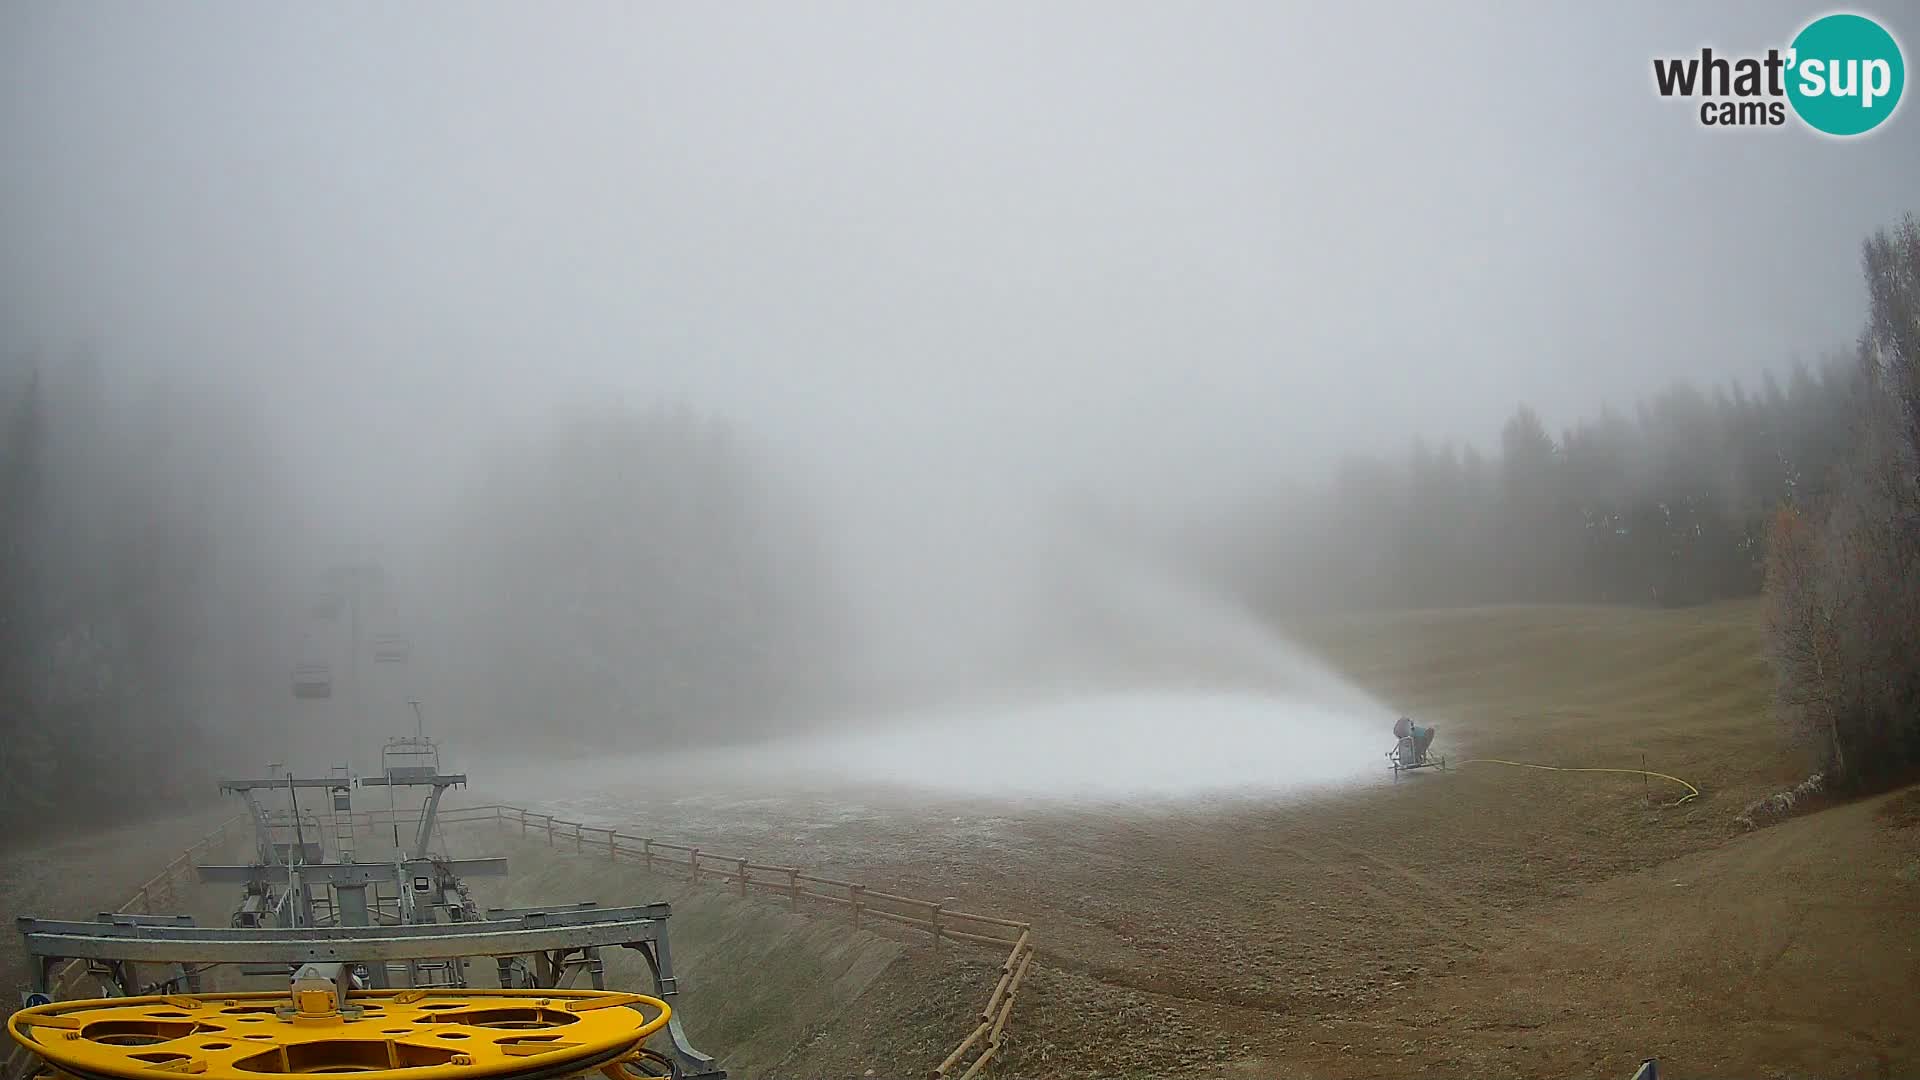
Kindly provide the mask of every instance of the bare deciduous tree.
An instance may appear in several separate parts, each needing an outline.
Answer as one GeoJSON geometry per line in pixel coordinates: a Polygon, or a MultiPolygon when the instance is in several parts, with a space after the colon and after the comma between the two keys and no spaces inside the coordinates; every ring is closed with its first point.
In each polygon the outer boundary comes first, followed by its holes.
{"type": "Polygon", "coordinates": [[[1789,731],[1800,738],[1815,733],[1822,761],[1844,781],[1859,784],[1901,775],[1920,760],[1920,439],[1920,224],[1910,215],[1899,229],[1867,240],[1863,257],[1871,305],[1871,317],[1860,343],[1853,448],[1844,468],[1837,472],[1824,521],[1817,530],[1796,516],[1783,515],[1772,536],[1767,583],[1770,643],[1777,676],[1776,706],[1789,731]]]}
{"type": "Polygon", "coordinates": [[[1841,668],[1836,614],[1821,588],[1822,560],[1818,536],[1801,515],[1789,508],[1778,512],[1769,539],[1766,581],[1766,620],[1769,654],[1776,676],[1776,709],[1792,740],[1811,747],[1836,774],[1845,774],[1845,757],[1837,719],[1841,703],[1839,672],[1841,668]]]}

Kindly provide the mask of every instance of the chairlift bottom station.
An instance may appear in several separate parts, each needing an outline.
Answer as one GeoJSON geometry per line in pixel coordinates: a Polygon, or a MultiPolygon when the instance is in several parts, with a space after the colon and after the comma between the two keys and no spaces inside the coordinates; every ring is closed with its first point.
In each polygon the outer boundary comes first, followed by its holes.
{"type": "Polygon", "coordinates": [[[145,1080],[158,1074],[185,1073],[211,1080],[243,1080],[263,1074],[355,1072],[395,1080],[722,1080],[727,1070],[691,1045],[676,1006],[678,987],[668,941],[669,904],[603,908],[593,902],[483,909],[473,901],[467,878],[505,875],[504,857],[455,858],[431,849],[441,794],[465,784],[465,775],[439,773],[437,745],[418,736],[395,740],[383,776],[269,776],[221,781],[222,791],[243,797],[254,825],[255,855],[249,864],[195,866],[201,884],[245,886],[227,927],[201,927],[188,915],[110,913],[88,922],[18,918],[34,992],[8,1020],[8,1035],[36,1059],[21,1076],[44,1080],[145,1080]],[[389,857],[365,862],[355,851],[379,846],[353,826],[352,792],[367,786],[432,788],[412,836],[389,857]],[[602,950],[637,951],[653,983],[643,994],[607,989],[602,950]],[[73,963],[100,979],[101,996],[61,999],[59,973],[73,963]],[[203,986],[216,969],[280,982],[268,991],[203,986]],[[302,790],[318,794],[341,830],[330,837],[297,797],[302,790]],[[490,968],[499,976],[499,990],[471,986],[473,976],[490,968]],[[287,799],[284,813],[267,805],[277,792],[287,799]]]}
{"type": "Polygon", "coordinates": [[[302,699],[325,699],[332,697],[332,684],[331,671],[328,665],[317,663],[297,665],[293,672],[292,687],[294,697],[302,699]]]}

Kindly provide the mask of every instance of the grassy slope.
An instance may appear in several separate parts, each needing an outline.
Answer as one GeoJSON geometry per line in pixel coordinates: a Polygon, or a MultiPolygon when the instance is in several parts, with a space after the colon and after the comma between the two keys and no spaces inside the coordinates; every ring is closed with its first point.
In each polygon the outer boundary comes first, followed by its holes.
{"type": "MultiPolygon", "coordinates": [[[[1393,1075],[1626,1075],[1640,1055],[1660,1054],[1679,1075],[1877,1075],[1885,1065],[1914,1071],[1900,1018],[1911,947],[1896,931],[1916,916],[1911,850],[1920,830],[1887,828],[1863,810],[1835,812],[1749,838],[1731,820],[1751,799],[1799,780],[1805,764],[1781,744],[1768,714],[1769,679],[1751,603],[1681,611],[1567,607],[1514,607],[1374,614],[1321,620],[1293,629],[1297,639],[1387,704],[1439,724],[1445,753],[1581,766],[1646,766],[1694,781],[1705,796],[1676,808],[1677,788],[1632,776],[1546,773],[1480,764],[1310,803],[1234,804],[1133,818],[1102,811],[995,812],[989,839],[912,856],[913,820],[862,819],[834,871],[910,893],[954,896],[956,905],[1032,916],[1045,952],[1020,1007],[1002,1076],[1159,1077],[1175,1064],[1198,1075],[1333,1077],[1393,1075]]],[[[927,985],[864,996],[788,1064],[829,1065],[820,1075],[858,1075],[855,1049],[928,1023],[917,1011],[927,985]]],[[[801,853],[761,850],[780,830],[754,840],[708,837],[688,818],[694,840],[777,860],[801,853]]],[[[880,1077],[927,1058],[898,1051],[878,1056],[880,1077]]]]}
{"type": "Polygon", "coordinates": [[[1806,772],[1803,760],[1783,745],[1769,709],[1772,677],[1762,652],[1758,605],[1749,601],[1674,611],[1572,606],[1496,607],[1376,614],[1323,620],[1293,628],[1300,642],[1389,704],[1441,725],[1445,751],[1456,757],[1497,756],[1562,765],[1641,767],[1672,773],[1711,791],[1715,809],[1735,814],[1748,800],[1797,782],[1806,772]]]}
{"type": "MultiPolygon", "coordinates": [[[[1208,1075],[1328,1077],[1387,1075],[1623,1075],[1640,1054],[1658,1054],[1677,1076],[1876,1076],[1920,1074],[1920,965],[1911,928],[1920,918],[1920,800],[1913,792],[1833,810],[1745,836],[1731,822],[1747,801],[1798,780],[1805,766],[1780,744],[1766,708],[1771,679],[1760,654],[1754,604],[1684,611],[1526,607],[1378,614],[1317,621],[1295,629],[1299,639],[1390,705],[1439,724],[1445,752],[1569,765],[1647,766],[1691,779],[1707,794],[1687,807],[1662,806],[1670,791],[1629,778],[1473,766],[1316,804],[1229,808],[1140,821],[1073,814],[1002,820],[1002,844],[927,863],[873,867],[895,886],[1034,917],[1047,951],[1022,1003],[1003,1076],[1158,1077],[1180,1062],[1208,1075]]],[[[679,957],[689,981],[688,1016],[697,1040],[760,1073],[889,1076],[932,1059],[987,980],[881,941],[854,941],[838,920],[789,917],[772,906],[635,878],[591,861],[517,883],[504,899],[655,896],[676,901],[679,957]],[[789,1002],[815,1006],[819,1020],[800,1019],[789,1002]]],[[[33,867],[98,866],[93,845],[13,868],[6,899],[34,893],[33,867]]]]}
{"type": "MultiPolygon", "coordinates": [[[[19,937],[11,931],[15,916],[90,919],[103,910],[113,910],[182,851],[208,833],[233,812],[233,807],[213,807],[173,816],[157,816],[112,829],[79,835],[63,833],[44,840],[26,839],[12,846],[0,859],[0,918],[6,919],[6,931],[0,934],[0,981],[7,989],[24,988],[28,977],[19,937]]],[[[18,1004],[17,996],[8,993],[4,1011],[11,1012],[18,1004]]]]}
{"type": "Polygon", "coordinates": [[[1169,1034],[1224,1075],[1322,1077],[1397,1075],[1626,1075],[1639,1055],[1662,1055],[1675,1076],[1871,1076],[1919,1072],[1913,926],[1920,917],[1920,831],[1858,804],[1746,836],[1731,821],[1750,800],[1800,779],[1805,762],[1782,745],[1768,712],[1769,682],[1753,603],[1681,611],[1564,607],[1516,607],[1373,614],[1321,620],[1293,629],[1299,640],[1388,704],[1439,724],[1445,753],[1573,766],[1646,767],[1688,778],[1706,794],[1683,807],[1667,805],[1681,789],[1630,777],[1474,765],[1303,806],[1246,807],[1139,824],[1078,818],[1027,826],[1032,847],[1065,855],[1014,872],[1002,905],[1033,914],[1054,955],[1025,1011],[1010,1067],[1063,1076],[1152,1076],[1154,1056],[1087,1015],[1125,1016],[1169,1034]]]}
{"type": "MultiPolygon", "coordinates": [[[[476,881],[476,893],[484,905],[525,906],[546,902],[594,900],[608,906],[664,901],[672,903],[671,944],[682,991],[680,1005],[690,1038],[742,1079],[783,1074],[786,1062],[805,1057],[808,1076],[861,1076],[877,1064],[888,1077],[895,1061],[936,1061],[964,1032],[994,976],[976,966],[940,962],[887,936],[852,929],[846,920],[812,911],[791,914],[779,900],[758,894],[742,899],[715,885],[692,886],[679,877],[588,856],[554,852],[543,843],[476,828],[455,838],[469,849],[507,854],[514,871],[504,884],[476,881]]],[[[651,984],[643,961],[631,952],[605,952],[609,986],[643,990],[651,984]]]]}
{"type": "Polygon", "coordinates": [[[1920,1067],[1920,937],[1913,930],[1920,907],[1920,814],[1900,815],[1900,808],[1920,808],[1920,788],[1814,814],[1737,838],[1721,846],[1595,885],[1548,907],[1491,958],[1486,976],[1461,991],[1484,996],[1495,1010],[1546,1018],[1574,1017],[1594,1045],[1632,1046],[1663,1059],[1667,1074],[1678,1076],[1913,1076],[1920,1067]]]}
{"type": "MultiPolygon", "coordinates": [[[[1387,702],[1440,724],[1447,753],[1585,766],[1645,766],[1692,780],[1706,795],[1687,807],[1654,810],[1616,796],[1639,781],[1602,775],[1554,775],[1480,765],[1382,801],[1359,799],[1371,821],[1355,826],[1338,817],[1330,847],[1420,882],[1418,888],[1387,888],[1451,927],[1473,955],[1451,957],[1444,972],[1418,971],[1389,1010],[1412,1017],[1406,1025],[1330,1025],[1345,1051],[1294,1041],[1286,1057],[1248,1059],[1249,1068],[1305,1077],[1493,1068],[1543,1076],[1561,1069],[1599,1076],[1638,1055],[1659,1055],[1673,1076],[1888,1076],[1920,1070],[1920,948],[1911,929],[1920,913],[1920,790],[1833,809],[1746,836],[1730,820],[1750,800],[1796,782],[1806,762],[1782,744],[1768,709],[1772,678],[1762,655],[1756,603],[1677,611],[1576,607],[1508,607],[1348,616],[1295,628],[1308,646],[1387,702]]],[[[1389,949],[1363,963],[1403,961],[1389,949]]]]}

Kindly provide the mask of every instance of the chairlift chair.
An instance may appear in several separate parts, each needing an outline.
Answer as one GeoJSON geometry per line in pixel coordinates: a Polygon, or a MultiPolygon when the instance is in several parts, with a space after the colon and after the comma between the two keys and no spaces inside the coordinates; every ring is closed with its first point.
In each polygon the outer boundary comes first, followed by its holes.
{"type": "Polygon", "coordinates": [[[408,661],[410,654],[410,644],[406,636],[396,633],[387,633],[376,636],[373,645],[374,659],[378,662],[398,663],[408,661]]]}
{"type": "Polygon", "coordinates": [[[292,682],[294,697],[304,699],[323,699],[331,697],[331,677],[330,668],[325,663],[311,663],[295,666],[292,682]]]}
{"type": "Polygon", "coordinates": [[[440,767],[439,746],[429,737],[391,737],[382,749],[382,771],[390,775],[438,775],[440,767]]]}

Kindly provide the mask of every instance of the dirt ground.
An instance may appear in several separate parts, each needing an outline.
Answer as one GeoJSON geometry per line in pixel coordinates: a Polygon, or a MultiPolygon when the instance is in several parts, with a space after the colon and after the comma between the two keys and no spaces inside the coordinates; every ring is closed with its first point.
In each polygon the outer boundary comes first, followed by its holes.
{"type": "Polygon", "coordinates": [[[0,933],[0,976],[8,991],[2,1011],[11,1012],[19,1003],[15,989],[26,989],[28,976],[19,938],[13,933],[12,919],[19,916],[90,919],[102,911],[115,909],[174,858],[233,814],[233,807],[210,806],[185,814],[150,818],[113,829],[81,834],[64,832],[42,839],[26,838],[10,846],[0,858],[0,916],[6,919],[5,932],[0,933]]]}
{"type": "MultiPolygon", "coordinates": [[[[1835,807],[1749,834],[1733,822],[1750,800],[1798,781],[1805,767],[1780,744],[1766,708],[1769,683],[1750,604],[1686,612],[1534,608],[1399,614],[1325,621],[1298,628],[1299,637],[1385,703],[1435,724],[1456,767],[1305,798],[1235,797],[1127,807],[973,800],[877,787],[735,790],[714,774],[678,787],[636,762],[633,779],[570,792],[540,804],[565,816],[699,845],[711,852],[800,865],[969,910],[1032,919],[1042,951],[1019,1005],[999,1077],[1031,1078],[1486,1076],[1627,1078],[1643,1057],[1660,1057],[1664,1077],[1894,1077],[1920,1074],[1920,788],[1835,807]],[[1519,769],[1474,758],[1661,770],[1693,782],[1703,796],[1676,806],[1683,787],[1647,777],[1519,769]]],[[[80,913],[130,889],[194,835],[198,824],[153,823],[85,843],[63,843],[7,861],[0,902],[6,912],[80,913]]],[[[771,1076],[922,1076],[932,1061],[858,1062],[838,1044],[888,1045],[870,1026],[934,1024],[909,985],[891,983],[883,1000],[866,994],[771,1076]]],[[[529,801],[532,791],[471,791],[469,801],[529,801]]],[[[930,1049],[965,1031],[915,1033],[930,1049]]]]}
{"type": "Polygon", "coordinates": [[[1628,1075],[1649,1056],[1671,1077],[1883,1077],[1920,1073],[1920,830],[1896,799],[1852,804],[1747,835],[1732,820],[1750,800],[1798,781],[1805,768],[1780,745],[1765,708],[1769,684],[1750,604],[1688,612],[1539,608],[1418,613],[1331,621],[1303,628],[1302,637],[1372,693],[1441,727],[1437,747],[1455,759],[1500,758],[1569,766],[1650,768],[1692,781],[1703,797],[1674,806],[1686,789],[1659,779],[1468,764],[1306,800],[1222,799],[1130,809],[977,802],[890,790],[753,792],[676,791],[655,781],[605,787],[544,805],[728,854],[809,865],[959,908],[1032,918],[1043,951],[1000,1076],[1081,1078],[1186,1074],[1267,1077],[1628,1075]]]}

